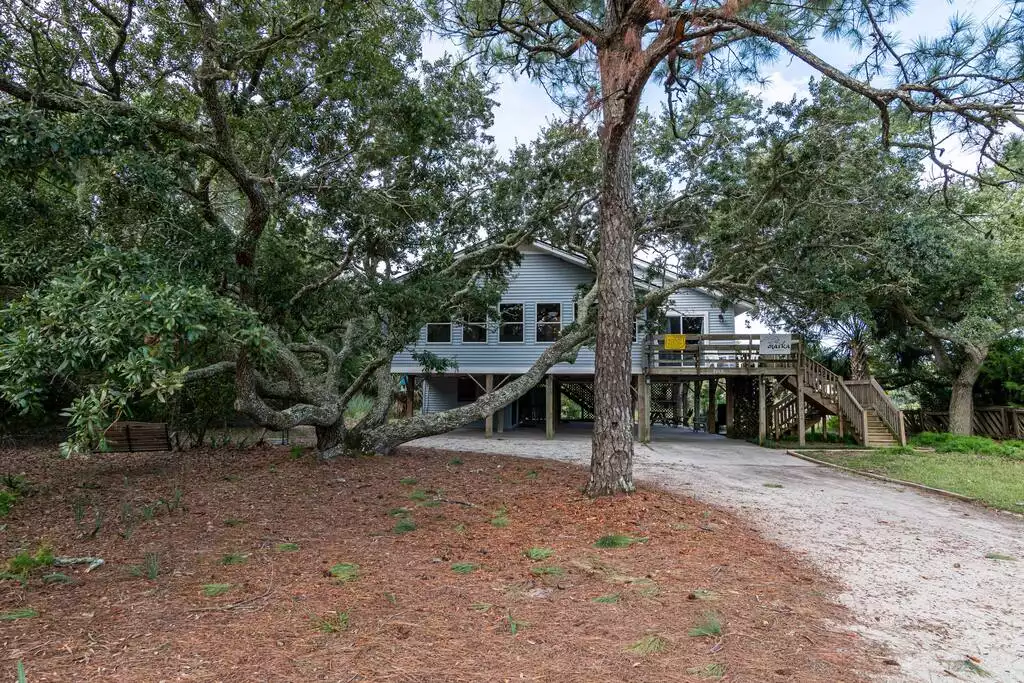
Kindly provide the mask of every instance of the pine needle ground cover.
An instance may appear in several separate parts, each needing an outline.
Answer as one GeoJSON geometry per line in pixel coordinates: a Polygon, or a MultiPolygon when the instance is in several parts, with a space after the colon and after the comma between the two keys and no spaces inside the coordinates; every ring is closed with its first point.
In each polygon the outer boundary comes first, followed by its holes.
{"type": "Polygon", "coordinates": [[[843,627],[851,616],[829,598],[838,587],[725,512],[648,488],[630,496],[591,500],[580,493],[587,471],[574,465],[513,458],[459,454],[462,465],[451,466],[452,453],[407,449],[392,457],[344,459],[322,464],[280,448],[96,455],[60,462],[52,449],[0,449],[0,464],[32,481],[39,491],[12,508],[0,539],[1,561],[45,540],[58,556],[102,556],[106,564],[86,574],[81,566],[60,568],[69,581],[45,581],[53,567],[35,569],[23,578],[0,580],[0,612],[34,615],[4,621],[0,679],[14,679],[16,661],[23,661],[29,681],[173,680],[186,670],[196,680],[430,680],[701,681],[713,670],[737,681],[853,682],[870,673],[878,651],[843,627]],[[180,489],[180,508],[148,519],[125,512],[180,489]],[[713,608],[721,631],[702,637],[690,636],[713,608]],[[159,573],[133,572],[148,556],[159,557],[159,573]],[[426,501],[409,500],[409,478],[430,495],[426,501]],[[611,535],[644,541],[600,547],[598,540],[611,535]],[[507,525],[491,524],[499,509],[507,525]],[[400,533],[394,527],[405,520],[411,528],[400,533]],[[692,597],[714,594],[713,602],[692,597]]]}

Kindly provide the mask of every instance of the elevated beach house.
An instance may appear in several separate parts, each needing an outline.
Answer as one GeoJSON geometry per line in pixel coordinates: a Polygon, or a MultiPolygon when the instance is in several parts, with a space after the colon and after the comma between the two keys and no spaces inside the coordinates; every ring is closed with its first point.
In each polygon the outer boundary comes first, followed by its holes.
{"type": "MultiPolygon", "coordinates": [[[[640,441],[651,439],[651,424],[682,425],[743,437],[760,437],[794,430],[802,437],[808,421],[839,414],[841,427],[861,442],[903,441],[902,415],[876,384],[846,382],[804,355],[800,340],[789,335],[755,335],[736,332],[736,317],[750,310],[748,304],[727,302],[709,290],[686,289],[673,293],[660,312],[643,312],[637,324],[632,347],[633,397],[640,441]]],[[[521,260],[511,273],[494,319],[457,323],[442,320],[424,326],[417,342],[393,357],[392,372],[404,377],[410,411],[417,388],[420,395],[420,410],[430,413],[473,402],[478,396],[527,371],[542,352],[575,317],[575,302],[581,290],[592,284],[596,275],[583,257],[536,240],[521,247],[521,260]],[[452,370],[426,374],[413,355],[424,350],[454,362],[452,370]]],[[[586,422],[593,418],[594,352],[584,347],[574,363],[556,364],[533,390],[478,425],[486,434],[535,426],[554,438],[562,422],[586,422]]],[[[636,263],[637,288],[644,288],[645,263],[636,263]]]]}

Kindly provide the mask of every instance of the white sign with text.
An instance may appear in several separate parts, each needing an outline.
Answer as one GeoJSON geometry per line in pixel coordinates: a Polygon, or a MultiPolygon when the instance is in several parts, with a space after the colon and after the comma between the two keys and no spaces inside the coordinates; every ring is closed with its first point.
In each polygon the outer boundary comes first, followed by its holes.
{"type": "Polygon", "coordinates": [[[792,352],[792,335],[788,334],[763,334],[760,338],[760,355],[790,355],[792,352]]]}

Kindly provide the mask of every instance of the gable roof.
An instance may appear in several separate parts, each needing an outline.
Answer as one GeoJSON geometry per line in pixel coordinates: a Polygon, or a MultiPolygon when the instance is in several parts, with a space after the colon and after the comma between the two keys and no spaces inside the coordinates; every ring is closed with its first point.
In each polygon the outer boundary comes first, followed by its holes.
{"type": "MultiPolygon", "coordinates": [[[[593,271],[594,269],[586,258],[576,253],[562,249],[551,244],[538,239],[530,241],[525,244],[531,246],[542,252],[553,256],[571,264],[593,271]]],[[[653,283],[642,274],[652,264],[642,259],[634,257],[634,279],[638,282],[649,285],[653,283]]],[[[732,305],[737,313],[746,313],[753,310],[753,304],[742,300],[738,300],[732,305]]],[[[723,298],[721,294],[707,288],[695,287],[690,288],[719,300],[723,298]]]]}

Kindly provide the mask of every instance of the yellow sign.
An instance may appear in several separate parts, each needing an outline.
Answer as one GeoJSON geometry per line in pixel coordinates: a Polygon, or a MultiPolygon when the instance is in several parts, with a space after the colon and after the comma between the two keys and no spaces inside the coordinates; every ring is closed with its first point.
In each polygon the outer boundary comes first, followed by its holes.
{"type": "Polygon", "coordinates": [[[666,350],[682,351],[686,349],[686,335],[682,334],[666,334],[664,340],[664,346],[666,350]]]}

